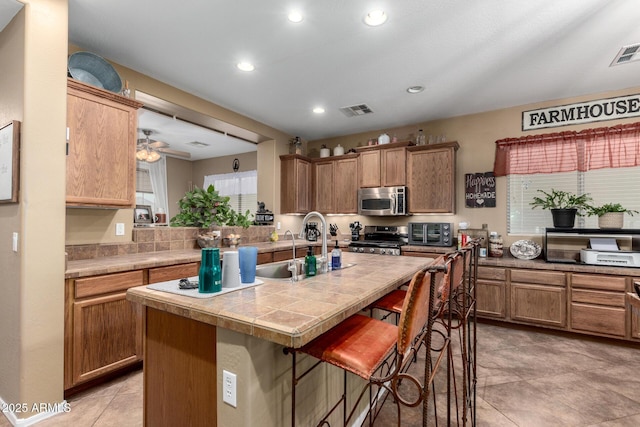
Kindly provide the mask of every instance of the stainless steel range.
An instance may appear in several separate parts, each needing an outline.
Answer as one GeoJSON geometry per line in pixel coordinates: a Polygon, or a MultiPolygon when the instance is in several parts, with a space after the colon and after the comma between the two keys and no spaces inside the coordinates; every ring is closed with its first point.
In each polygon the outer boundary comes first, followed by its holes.
{"type": "Polygon", "coordinates": [[[352,241],[349,246],[349,252],[380,254],[383,255],[401,255],[400,247],[408,243],[408,227],[404,226],[365,226],[364,231],[364,240],[352,241]]]}

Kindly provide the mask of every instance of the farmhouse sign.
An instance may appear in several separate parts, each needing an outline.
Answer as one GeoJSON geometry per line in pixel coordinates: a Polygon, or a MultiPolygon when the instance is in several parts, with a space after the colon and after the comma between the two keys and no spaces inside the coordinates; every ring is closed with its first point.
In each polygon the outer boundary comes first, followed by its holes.
{"type": "Polygon", "coordinates": [[[527,111],[522,112],[522,131],[579,124],[601,121],[613,120],[640,116],[640,94],[636,94],[585,102],[527,111]]]}

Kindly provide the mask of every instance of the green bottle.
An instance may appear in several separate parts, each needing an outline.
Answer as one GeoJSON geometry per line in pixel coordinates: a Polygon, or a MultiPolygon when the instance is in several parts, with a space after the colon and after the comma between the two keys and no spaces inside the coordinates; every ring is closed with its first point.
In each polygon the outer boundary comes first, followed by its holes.
{"type": "Polygon", "coordinates": [[[316,258],[313,253],[313,247],[309,246],[307,254],[305,258],[305,272],[307,277],[314,276],[316,275],[316,258]]]}
{"type": "Polygon", "coordinates": [[[201,266],[199,272],[199,293],[211,293],[220,292],[222,289],[221,270],[219,248],[203,248],[202,251],[201,266]]]}

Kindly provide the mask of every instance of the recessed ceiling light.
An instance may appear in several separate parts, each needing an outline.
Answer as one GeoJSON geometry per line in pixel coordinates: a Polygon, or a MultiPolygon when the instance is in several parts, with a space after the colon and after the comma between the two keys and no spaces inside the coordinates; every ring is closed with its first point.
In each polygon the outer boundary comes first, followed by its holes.
{"type": "Polygon", "coordinates": [[[243,71],[252,71],[255,69],[254,65],[248,62],[241,62],[237,64],[237,68],[243,71]]]}
{"type": "Polygon", "coordinates": [[[294,23],[298,23],[302,21],[303,19],[303,17],[301,13],[296,11],[293,11],[289,13],[288,18],[289,21],[294,23]]]}
{"type": "Polygon", "coordinates": [[[387,19],[386,13],[382,10],[373,10],[366,15],[364,20],[367,25],[372,26],[378,26],[383,24],[387,19]]]}
{"type": "Polygon", "coordinates": [[[325,112],[325,109],[321,107],[314,107],[312,111],[317,114],[321,114],[325,112]]]}
{"type": "Polygon", "coordinates": [[[424,91],[424,87],[423,86],[415,85],[417,86],[412,86],[408,88],[407,87],[407,92],[412,94],[416,94],[421,92],[424,91]]]}

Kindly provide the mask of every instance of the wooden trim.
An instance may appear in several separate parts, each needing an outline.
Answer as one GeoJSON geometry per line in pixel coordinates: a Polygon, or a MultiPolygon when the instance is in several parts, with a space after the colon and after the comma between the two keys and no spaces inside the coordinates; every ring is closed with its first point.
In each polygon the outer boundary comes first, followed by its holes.
{"type": "Polygon", "coordinates": [[[87,84],[69,77],[68,76],[67,82],[68,88],[86,93],[87,93],[114,101],[120,104],[126,105],[133,108],[138,109],[144,106],[144,104],[134,99],[125,97],[116,93],[87,84]]]}

